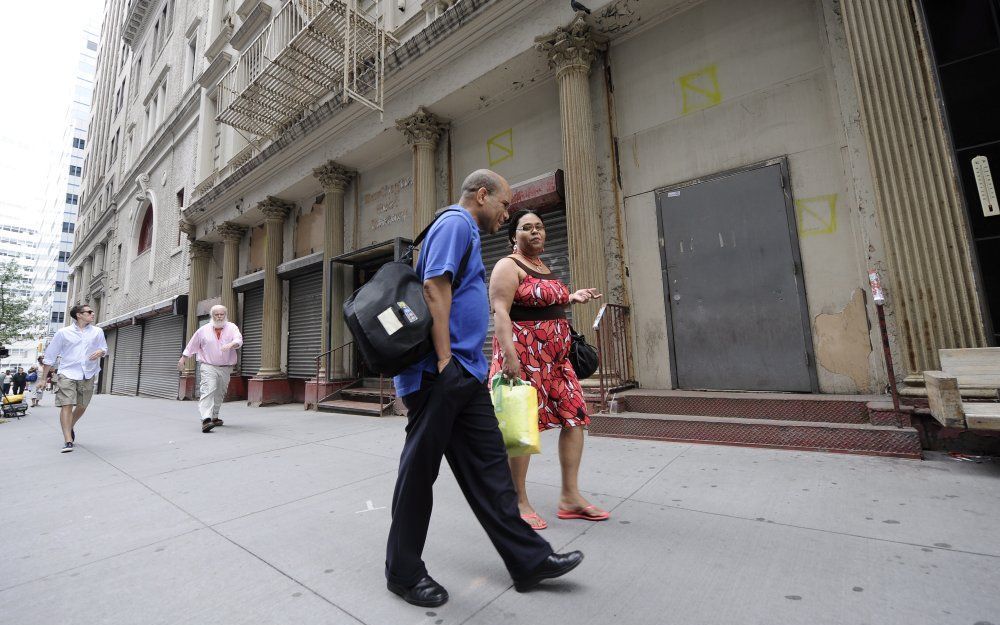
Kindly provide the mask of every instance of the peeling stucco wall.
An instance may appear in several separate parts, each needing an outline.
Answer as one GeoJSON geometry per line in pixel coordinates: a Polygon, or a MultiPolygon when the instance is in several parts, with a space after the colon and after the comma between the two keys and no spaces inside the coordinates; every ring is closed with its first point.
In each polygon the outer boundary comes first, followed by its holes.
{"type": "Polygon", "coordinates": [[[250,274],[263,269],[264,264],[265,244],[265,229],[263,224],[250,229],[249,236],[249,244],[247,268],[246,274],[250,274]]]}
{"type": "Polygon", "coordinates": [[[324,213],[322,204],[313,204],[308,207],[302,207],[296,216],[294,230],[294,259],[324,250],[324,213]]]}
{"type": "Polygon", "coordinates": [[[814,320],[813,331],[817,362],[820,367],[830,373],[845,376],[839,380],[835,378],[827,381],[828,391],[847,393],[868,392],[872,391],[868,364],[869,356],[872,351],[865,302],[865,292],[859,288],[855,290],[849,303],[842,309],[835,313],[817,315],[814,320]]]}

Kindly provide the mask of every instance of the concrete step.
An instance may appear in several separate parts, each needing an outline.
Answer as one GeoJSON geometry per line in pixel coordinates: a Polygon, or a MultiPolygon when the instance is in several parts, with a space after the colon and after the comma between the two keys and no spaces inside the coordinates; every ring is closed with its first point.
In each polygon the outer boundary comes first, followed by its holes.
{"type": "MultiPolygon", "coordinates": [[[[354,387],[341,391],[340,398],[358,401],[366,401],[374,403],[378,403],[380,396],[380,392],[378,388],[354,387]]],[[[395,397],[394,389],[386,388],[381,394],[383,400],[390,403],[395,397]]]]}
{"type": "Polygon", "coordinates": [[[380,408],[378,402],[357,401],[342,399],[321,401],[317,406],[317,411],[372,416],[383,416],[384,412],[380,408]]]}
{"type": "Polygon", "coordinates": [[[870,424],[867,402],[880,399],[874,396],[842,396],[799,394],[681,391],[656,391],[631,390],[616,394],[620,412],[674,415],[685,415],[755,419],[853,424],[870,424]]]}
{"type": "MultiPolygon", "coordinates": [[[[378,389],[380,385],[380,378],[376,377],[368,377],[362,379],[361,387],[373,389],[378,389]]],[[[381,383],[382,387],[388,391],[390,390],[394,390],[393,378],[389,377],[381,378],[382,382],[381,383]]]]}
{"type": "Polygon", "coordinates": [[[921,459],[922,455],[918,432],[910,427],[901,428],[866,424],[751,418],[723,417],[696,415],[678,415],[626,412],[613,415],[592,415],[589,430],[591,435],[619,438],[648,439],[683,442],[844,453],[921,459]]]}

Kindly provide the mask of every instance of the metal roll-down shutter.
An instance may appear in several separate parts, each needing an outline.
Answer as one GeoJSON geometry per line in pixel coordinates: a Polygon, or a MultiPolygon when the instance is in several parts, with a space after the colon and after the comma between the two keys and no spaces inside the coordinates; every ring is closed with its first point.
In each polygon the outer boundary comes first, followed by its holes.
{"type": "Polygon", "coordinates": [[[184,346],[185,317],[180,315],[166,315],[146,320],[143,325],[143,339],[141,357],[139,383],[139,394],[170,399],[177,399],[179,389],[177,363],[184,346]]]}
{"type": "Polygon", "coordinates": [[[138,325],[118,327],[117,333],[113,366],[111,392],[115,394],[126,395],[136,395],[138,386],[140,359],[140,352],[142,340],[142,326],[138,325]]]}
{"type": "Polygon", "coordinates": [[[316,375],[316,358],[321,351],[322,289],[323,275],[321,271],[293,277],[289,281],[289,299],[287,357],[287,373],[289,378],[310,378],[316,375]]]}
{"type": "Polygon", "coordinates": [[[245,376],[255,376],[260,369],[261,362],[263,311],[263,286],[246,290],[243,295],[243,309],[241,330],[244,340],[241,350],[241,373],[245,376]]]}

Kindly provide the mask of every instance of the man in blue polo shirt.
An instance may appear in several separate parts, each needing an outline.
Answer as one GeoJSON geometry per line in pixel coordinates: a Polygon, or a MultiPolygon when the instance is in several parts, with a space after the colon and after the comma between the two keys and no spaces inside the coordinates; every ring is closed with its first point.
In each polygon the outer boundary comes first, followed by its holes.
{"type": "Polygon", "coordinates": [[[433,319],[432,334],[434,353],[395,376],[395,387],[408,411],[408,423],[392,505],[392,518],[387,547],[386,570],[387,588],[415,606],[435,607],[446,603],[449,593],[429,575],[421,558],[432,509],[433,485],[445,456],[471,508],[504,561],[518,591],[526,591],[543,580],[563,575],[577,566],[584,556],[578,551],[558,555],[520,516],[504,444],[484,381],[489,367],[482,350],[489,325],[489,307],[479,232],[496,233],[507,219],[512,194],[508,182],[491,170],[477,170],[464,179],[460,204],[447,208],[428,231],[415,270],[424,282],[424,294],[433,319]],[[468,250],[468,262],[452,289],[453,280],[468,250]]]}

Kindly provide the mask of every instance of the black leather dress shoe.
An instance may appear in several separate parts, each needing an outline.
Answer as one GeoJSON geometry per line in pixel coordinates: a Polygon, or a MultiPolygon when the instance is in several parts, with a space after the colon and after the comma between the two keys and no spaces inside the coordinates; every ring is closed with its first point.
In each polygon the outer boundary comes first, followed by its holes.
{"type": "Polygon", "coordinates": [[[519,592],[524,592],[532,588],[545,579],[555,578],[563,575],[572,570],[582,562],[584,555],[578,550],[563,554],[551,554],[533,571],[528,575],[514,582],[515,589],[519,592]]]}
{"type": "Polygon", "coordinates": [[[387,588],[392,592],[398,595],[411,604],[422,607],[437,607],[446,603],[449,597],[447,590],[429,576],[425,576],[413,586],[407,587],[387,581],[387,588]]]}

